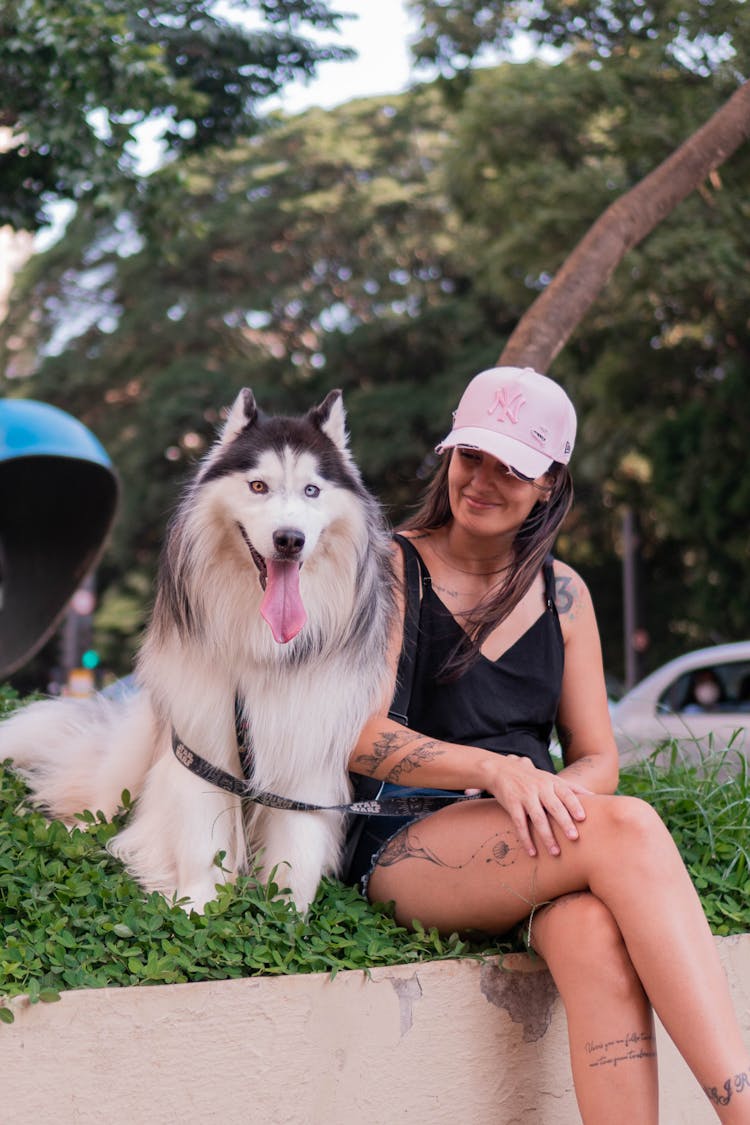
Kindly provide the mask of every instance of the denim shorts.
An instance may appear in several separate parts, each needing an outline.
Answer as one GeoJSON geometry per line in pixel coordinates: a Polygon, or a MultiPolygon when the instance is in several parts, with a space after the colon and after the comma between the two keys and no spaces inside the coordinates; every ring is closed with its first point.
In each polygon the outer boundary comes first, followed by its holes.
{"type": "MultiPolygon", "coordinates": [[[[388,816],[373,816],[355,817],[349,828],[342,881],[350,885],[358,885],[363,895],[367,897],[369,879],[382,853],[389,842],[410,825],[432,814],[428,813],[388,816]]],[[[451,796],[458,800],[461,794],[437,789],[420,789],[384,783],[378,795],[381,798],[431,796],[451,796]]]]}

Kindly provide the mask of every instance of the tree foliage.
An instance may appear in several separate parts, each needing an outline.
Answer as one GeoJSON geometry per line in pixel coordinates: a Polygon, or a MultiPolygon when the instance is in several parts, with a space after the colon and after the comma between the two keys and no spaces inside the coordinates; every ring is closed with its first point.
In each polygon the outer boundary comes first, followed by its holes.
{"type": "MultiPolygon", "coordinates": [[[[744,206],[741,184],[748,171],[746,150],[719,174],[715,170],[750,131],[747,78],[750,67],[750,25],[746,5],[730,0],[708,4],[577,3],[410,0],[423,25],[415,54],[455,78],[446,88],[474,114],[474,125],[455,163],[472,196],[470,211],[495,263],[510,265],[539,295],[519,308],[517,325],[502,350],[503,361],[549,362],[571,331],[587,307],[587,273],[601,296],[559,365],[590,409],[589,427],[601,426],[605,501],[616,513],[619,500],[639,510],[645,567],[645,618],[653,638],[651,662],[672,654],[676,645],[745,635],[749,605],[735,594],[739,567],[748,565],[748,551],[736,522],[737,511],[748,512],[748,491],[734,488],[719,467],[715,486],[704,487],[705,453],[715,445],[718,419],[713,403],[732,409],[732,437],[744,444],[749,434],[742,387],[734,372],[747,363],[747,322],[732,301],[733,290],[747,291],[746,240],[736,219],[744,206]],[[535,130],[521,112],[519,131],[503,107],[517,103],[508,89],[490,101],[482,73],[468,67],[489,48],[507,47],[514,27],[522,27],[536,46],[558,49],[565,60],[538,89],[535,130]],[[603,283],[619,257],[696,186],[700,192],[658,227],[641,254],[631,253],[606,289],[603,283]],[[482,154],[495,147],[481,171],[498,191],[489,217],[472,160],[473,145],[482,154]],[[513,221],[529,205],[543,216],[543,239],[507,250],[519,229],[537,238],[539,226],[513,221]],[[665,475],[664,449],[677,453],[683,480],[674,505],[674,490],[665,475]],[[557,185],[555,205],[535,172],[539,148],[557,185]],[[597,356],[600,328],[615,329],[603,355],[597,356]],[[561,256],[555,238],[567,222],[570,238],[561,256]],[[488,239],[488,216],[501,233],[499,241],[488,239]],[[567,94],[567,119],[554,101],[567,94]],[[693,133],[713,113],[709,126],[693,133]]],[[[507,273],[497,269],[485,280],[489,289],[508,284],[507,273]]]]}
{"type": "Polygon", "coordinates": [[[484,335],[487,361],[497,344],[476,315],[462,325],[449,315],[450,302],[469,283],[450,258],[456,235],[440,181],[441,160],[448,138],[444,108],[434,90],[396,99],[357,102],[331,113],[311,111],[225,153],[191,158],[184,168],[184,186],[178,201],[156,173],[143,194],[140,211],[112,222],[105,215],[81,208],[63,242],[30,262],[3,331],[12,373],[37,368],[31,379],[13,379],[8,387],[58,404],[85,421],[103,441],[127,486],[104,581],[116,578],[110,596],[122,614],[133,601],[143,605],[166,516],[180,482],[213,437],[220,407],[230,402],[240,385],[252,385],[266,410],[303,410],[335,384],[343,387],[358,456],[367,475],[393,503],[403,502],[425,453],[425,437],[440,428],[454,393],[443,373],[442,402],[436,399],[430,379],[475,324],[484,335]]]}
{"type": "Polygon", "coordinates": [[[304,27],[334,31],[340,18],[319,0],[234,0],[231,20],[221,16],[212,0],[7,0],[0,9],[0,121],[9,132],[0,150],[0,223],[34,230],[48,219],[48,203],[57,198],[97,198],[99,205],[123,205],[122,192],[137,174],[133,132],[147,121],[161,124],[161,141],[167,154],[199,151],[210,145],[225,145],[258,129],[258,106],[293,78],[312,75],[319,62],[349,56],[340,46],[316,43],[304,34],[304,27]],[[240,21],[243,15],[255,16],[255,25],[240,21]]]}
{"type": "MultiPolygon", "coordinates": [[[[598,215],[667,156],[737,87],[740,51],[705,74],[671,59],[664,31],[661,65],[645,61],[635,37],[595,56],[576,41],[557,65],[535,61],[477,70],[394,97],[362,100],[329,112],[311,111],[220,151],[197,153],[182,161],[179,185],[169,168],[149,178],[131,208],[113,217],[82,205],[63,242],[28,264],[2,334],[10,391],[53,401],[86,421],[103,441],[124,479],[125,506],[102,575],[107,591],[97,622],[101,634],[134,636],[142,619],[164,521],[180,483],[213,435],[219,410],[242,385],[251,385],[267,409],[303,410],[334,385],[344,388],[355,454],[395,520],[406,512],[468,375],[494,362],[515,325],[598,215]]],[[[629,253],[556,363],[555,372],[577,402],[581,423],[575,462],[578,504],[558,548],[590,581],[599,610],[608,667],[621,668],[620,507],[637,507],[641,526],[646,624],[653,639],[647,662],[656,664],[688,644],[745,636],[750,604],[746,524],[750,495],[736,466],[750,430],[743,380],[750,360],[748,152],[742,149],[629,253]]],[[[734,38],[741,45],[740,5],[722,5],[734,38]]]]}
{"type": "Polygon", "coordinates": [[[438,65],[444,74],[453,76],[463,72],[471,79],[468,68],[490,48],[508,48],[518,31],[522,31],[538,46],[554,48],[568,56],[573,52],[599,68],[607,67],[613,58],[628,57],[642,72],[643,82],[664,70],[682,70],[698,78],[713,77],[728,67],[735,85],[741,76],[747,77],[747,63],[750,50],[750,21],[743,0],[710,0],[706,3],[665,0],[647,6],[642,0],[498,0],[407,0],[409,8],[419,19],[421,32],[413,48],[416,60],[438,65]]]}

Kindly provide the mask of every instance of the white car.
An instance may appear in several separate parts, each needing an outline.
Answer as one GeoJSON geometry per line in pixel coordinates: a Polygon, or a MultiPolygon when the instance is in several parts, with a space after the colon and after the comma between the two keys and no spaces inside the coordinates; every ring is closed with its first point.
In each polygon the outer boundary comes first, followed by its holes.
{"type": "Polygon", "coordinates": [[[750,640],[714,646],[687,653],[667,663],[643,679],[610,708],[615,735],[621,758],[625,762],[648,756],[665,740],[678,739],[684,756],[698,760],[702,751],[710,749],[738,748],[750,759],[750,640]]]}

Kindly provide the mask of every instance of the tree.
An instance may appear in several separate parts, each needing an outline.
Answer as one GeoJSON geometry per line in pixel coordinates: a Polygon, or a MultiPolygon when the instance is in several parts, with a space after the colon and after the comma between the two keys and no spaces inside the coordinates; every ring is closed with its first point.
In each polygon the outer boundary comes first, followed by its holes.
{"type": "MultiPolygon", "coordinates": [[[[99,576],[107,589],[98,621],[112,631],[107,657],[117,648],[115,626],[131,638],[142,621],[166,514],[190,465],[213,439],[219,411],[243,385],[252,385],[266,410],[303,410],[334,385],[343,386],[358,458],[367,476],[395,503],[402,499],[424,455],[424,435],[441,424],[441,405],[427,376],[437,372],[471,320],[458,327],[445,306],[466,281],[450,260],[454,237],[440,180],[448,123],[439,96],[430,89],[398,98],[359,101],[330,113],[312,111],[235,146],[232,151],[197,154],[185,163],[180,195],[162,192],[162,173],[155,173],[144,187],[137,216],[123,214],[116,220],[83,205],[60,243],[27,264],[2,333],[9,391],[44,398],[79,416],[102,440],[124,481],[123,504],[112,545],[99,576]],[[426,374],[421,394],[414,371],[426,374]]],[[[487,357],[495,341],[490,335],[484,342],[487,357]]]]}
{"type": "Polygon", "coordinates": [[[522,317],[502,350],[499,362],[511,364],[523,363],[546,371],[583,318],[627,252],[640,242],[690,193],[702,184],[750,135],[750,82],[745,82],[712,117],[657,168],[607,208],[569,255],[553,279],[522,317]]]}
{"type": "Polygon", "coordinates": [[[0,223],[31,231],[48,221],[48,204],[57,198],[90,199],[113,210],[123,204],[122,191],[138,180],[133,140],[136,128],[147,122],[162,123],[161,141],[167,155],[199,151],[210,145],[230,145],[237,138],[258,131],[260,105],[292,78],[313,74],[319,62],[348,57],[352,53],[338,46],[316,44],[303,34],[304,27],[335,31],[341,18],[322,0],[234,0],[232,21],[218,16],[212,0],[7,0],[0,9],[0,128],[6,130],[0,148],[0,223]],[[247,14],[255,18],[254,28],[239,21],[247,14]]]}
{"type": "MultiPolygon", "coordinates": [[[[730,291],[746,273],[741,253],[727,251],[734,214],[724,205],[733,173],[721,179],[716,171],[750,134],[750,85],[742,84],[750,66],[750,30],[744,4],[727,0],[709,5],[668,3],[648,8],[633,0],[564,3],[548,0],[532,7],[502,0],[412,0],[411,7],[421,15],[423,32],[415,53],[454,79],[446,88],[466,100],[479,77],[469,66],[488,46],[506,48],[514,27],[523,27],[536,43],[563,50],[566,61],[624,81],[626,96],[618,110],[606,99],[609,111],[627,122],[647,89],[653,98],[651,118],[664,125],[652,91],[656,81],[666,93],[682,87],[693,110],[691,127],[708,113],[695,110],[702,100],[713,114],[703,127],[611,205],[607,202],[573,252],[538,271],[524,261],[526,282],[540,291],[529,307],[519,309],[518,324],[501,351],[500,362],[533,364],[545,371],[572,336],[573,360],[562,365],[569,372],[577,357],[588,377],[571,380],[584,388],[581,401],[592,405],[587,422],[590,431],[599,423],[602,450],[609,454],[611,478],[605,482],[605,502],[636,504],[641,512],[650,626],[663,641],[650,653],[654,663],[670,654],[670,634],[694,642],[744,636],[749,605],[735,596],[740,573],[749,563],[747,545],[738,533],[737,514],[750,512],[750,495],[718,458],[710,456],[712,488],[704,487],[709,451],[730,443],[716,407],[733,420],[732,436],[744,445],[749,431],[741,373],[749,358],[746,318],[728,315],[735,296],[719,297],[727,273],[730,291]],[[625,377],[623,356],[594,352],[609,280],[623,257],[696,188],[728,224],[712,245],[718,224],[710,219],[695,246],[685,237],[680,251],[707,252],[697,271],[706,283],[697,303],[659,298],[645,291],[645,317],[621,351],[626,354],[659,312],[648,346],[661,355],[641,355],[640,377],[625,377]],[[665,386],[655,395],[642,374],[656,368],[665,386]],[[679,365],[664,363],[664,344],[679,365]],[[665,413],[655,414],[656,399],[665,413]],[[691,500],[686,509],[674,503],[691,500]],[[704,261],[715,267],[713,278],[704,261]]],[[[639,158],[647,157],[654,131],[649,121],[639,158]]],[[[643,285],[642,262],[629,255],[631,271],[643,285]]],[[[658,243],[677,242],[671,229],[659,232],[658,243]]],[[[621,284],[611,296],[622,298],[621,284]]]]}
{"type": "MultiPolygon", "coordinates": [[[[548,0],[531,8],[517,0],[411,0],[410,6],[421,18],[422,35],[413,48],[417,61],[438,65],[444,73],[472,78],[467,68],[488,47],[508,49],[519,26],[538,44],[565,50],[598,70],[614,56],[618,70],[628,72],[630,84],[645,81],[645,67],[657,68],[667,77],[684,73],[699,83],[719,77],[718,88],[735,85],[750,61],[750,32],[743,4],[728,0],[706,5],[667,4],[649,10],[638,0],[560,2],[548,0]]],[[[710,118],[647,176],[606,208],[525,313],[502,349],[501,363],[526,363],[546,371],[590,307],[624,256],[750,136],[750,83],[742,83],[710,118]]]]}
{"type": "MultiPolygon", "coordinates": [[[[344,387],[356,457],[395,519],[405,512],[467,375],[495,361],[499,347],[599,214],[633,186],[726,98],[723,74],[699,78],[683,67],[655,68],[621,50],[601,67],[580,51],[554,66],[539,62],[485,69],[395,98],[371,99],[281,122],[227,151],[192,155],[177,191],[169,169],[148,179],[135,209],[113,218],[83,205],[64,242],[28,264],[0,341],[7,369],[30,376],[9,381],[10,391],[46,398],[81,416],[105,442],[125,481],[126,506],[103,575],[108,587],[97,625],[132,635],[142,615],[166,513],[189,463],[211,441],[218,407],[248,383],[268,408],[300,409],[332,385],[344,387]]],[[[750,594],[734,577],[747,551],[740,511],[750,503],[733,461],[721,462],[720,407],[743,426],[742,371],[750,359],[746,309],[750,298],[750,231],[746,187],[750,154],[742,149],[630,251],[556,361],[558,375],[579,404],[582,425],[575,459],[578,502],[559,549],[588,579],[600,608],[607,665],[617,672],[622,655],[617,509],[636,502],[643,515],[643,549],[654,664],[689,641],[735,636],[750,610],[750,594]],[[736,588],[730,605],[718,595],[730,580],[736,588]],[[709,555],[716,584],[707,589],[704,564],[709,555]],[[716,497],[733,494],[732,516],[716,497]],[[682,508],[687,496],[698,512],[682,508]]]]}
{"type": "Polygon", "coordinates": [[[626,57],[651,74],[679,69],[703,81],[724,73],[724,80],[736,86],[746,69],[750,47],[750,30],[743,0],[714,0],[709,4],[685,0],[665,0],[649,7],[640,0],[540,0],[530,5],[527,0],[408,0],[408,6],[419,19],[421,32],[412,48],[416,62],[438,67],[445,77],[462,76],[469,85],[477,72],[473,65],[490,51],[509,51],[518,32],[524,32],[537,47],[551,48],[567,58],[575,53],[595,67],[606,67],[611,59],[626,57]]]}

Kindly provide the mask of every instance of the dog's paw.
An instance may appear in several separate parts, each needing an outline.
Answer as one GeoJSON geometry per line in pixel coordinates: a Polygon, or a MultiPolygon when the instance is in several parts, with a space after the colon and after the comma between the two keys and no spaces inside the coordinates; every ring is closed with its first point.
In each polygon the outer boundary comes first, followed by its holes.
{"type": "Polygon", "coordinates": [[[192,884],[176,889],[172,901],[187,913],[194,912],[198,914],[203,914],[207,903],[217,898],[217,887],[215,881],[208,881],[192,884]]]}

